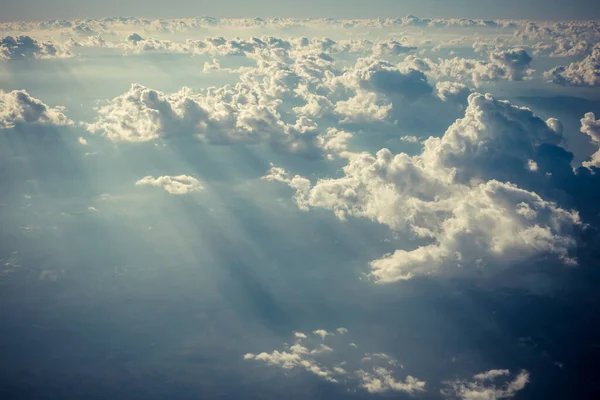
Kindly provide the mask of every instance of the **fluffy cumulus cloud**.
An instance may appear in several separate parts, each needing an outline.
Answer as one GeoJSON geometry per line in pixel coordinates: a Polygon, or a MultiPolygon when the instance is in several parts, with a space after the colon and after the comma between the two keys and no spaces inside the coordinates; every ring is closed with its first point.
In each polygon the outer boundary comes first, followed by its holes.
{"type": "Polygon", "coordinates": [[[530,109],[513,105],[506,101],[497,100],[490,95],[472,94],[469,98],[464,117],[452,124],[441,138],[431,138],[426,143],[422,158],[426,164],[440,171],[451,171],[452,178],[455,182],[466,183],[474,179],[495,179],[514,182],[518,180],[529,160],[533,158],[540,144],[559,144],[562,140],[562,125],[555,118],[545,121],[536,116],[530,109]]]}
{"type": "Polygon", "coordinates": [[[596,44],[591,53],[582,60],[574,62],[568,65],[562,65],[545,72],[544,76],[551,82],[562,85],[581,86],[600,87],[600,44],[596,44]]]}
{"type": "Polygon", "coordinates": [[[530,63],[531,65],[532,57],[523,49],[516,48],[518,49],[499,50],[495,51],[490,54],[490,60],[492,63],[501,67],[503,77],[509,80],[521,80],[531,74],[530,63]]]}
{"type": "Polygon", "coordinates": [[[508,399],[512,398],[529,383],[529,373],[524,370],[520,371],[512,380],[509,370],[504,369],[502,370],[491,370],[474,375],[472,381],[458,380],[450,381],[446,382],[447,388],[441,391],[448,399],[472,400],[489,400],[508,399]],[[496,384],[500,380],[506,381],[501,385],[496,384]]]}
{"type": "Polygon", "coordinates": [[[433,93],[433,89],[424,73],[410,65],[404,63],[396,65],[376,58],[359,58],[353,66],[337,71],[329,71],[317,88],[327,94],[326,98],[330,99],[331,107],[323,112],[339,118],[341,124],[363,124],[373,122],[383,122],[392,123],[397,114],[403,110],[407,112],[412,104],[424,98],[428,98],[433,93]]]}
{"type": "Polygon", "coordinates": [[[151,186],[161,188],[171,194],[179,195],[183,195],[195,192],[200,192],[203,188],[203,186],[199,180],[191,176],[183,175],[177,176],[162,176],[155,178],[152,176],[147,176],[135,182],[137,186],[151,186]]]}
{"type": "Polygon", "coordinates": [[[435,89],[436,95],[443,101],[452,101],[460,103],[466,103],[471,90],[468,86],[462,83],[446,81],[436,82],[435,89]]]}
{"type": "Polygon", "coordinates": [[[338,218],[358,217],[371,219],[387,226],[394,231],[408,233],[420,243],[411,249],[400,249],[371,263],[371,274],[378,282],[390,282],[433,273],[460,272],[466,269],[505,265],[541,255],[552,255],[566,264],[577,262],[570,256],[575,243],[571,232],[581,223],[578,214],[544,199],[534,192],[519,187],[513,183],[521,176],[541,173],[531,169],[531,161],[540,145],[558,143],[560,138],[557,121],[544,122],[530,111],[495,99],[489,95],[471,94],[464,118],[457,120],[441,138],[432,137],[425,141],[422,153],[414,156],[382,149],[375,155],[367,153],[351,154],[340,178],[321,179],[314,183],[301,176],[291,176],[275,166],[264,179],[285,182],[296,191],[294,198],[301,209],[322,208],[332,210],[338,218]]]}
{"type": "MultiPolygon", "coordinates": [[[[531,56],[524,47],[502,45],[498,41],[482,47],[487,59],[441,58],[436,61],[407,54],[401,62],[383,61],[372,54],[392,56],[411,51],[408,40],[368,41],[336,41],[325,38],[284,39],[265,36],[247,39],[215,37],[185,42],[195,52],[213,55],[245,55],[255,60],[255,66],[232,69],[222,68],[218,59],[205,65],[205,71],[225,70],[240,77],[236,84],[196,92],[186,88],[174,93],[165,93],[136,84],[98,110],[98,118],[86,127],[115,141],[144,142],[189,136],[208,144],[266,144],[277,152],[312,158],[345,158],[344,177],[311,181],[273,166],[266,179],[284,181],[295,190],[294,198],[301,209],[323,208],[332,210],[338,218],[359,217],[376,221],[397,232],[403,232],[415,243],[371,262],[371,274],[377,281],[386,282],[435,273],[490,266],[499,266],[547,255],[573,265],[574,231],[581,223],[569,204],[557,204],[544,187],[554,177],[542,152],[562,146],[562,125],[557,119],[542,120],[530,110],[485,95],[473,94],[468,85],[500,80],[518,81],[532,77],[531,56]],[[421,108],[433,112],[442,104],[465,114],[448,128],[443,136],[423,140],[413,134],[397,136],[403,140],[422,143],[422,153],[412,156],[383,149],[376,154],[348,152],[353,129],[361,131],[373,123],[389,131],[400,128],[421,108]],[[338,63],[332,55],[337,51],[358,55],[354,63],[338,63]],[[433,86],[428,77],[438,80],[433,86]]],[[[134,47],[148,42],[140,34],[130,34],[126,41],[134,47]]]]}
{"type": "Polygon", "coordinates": [[[348,330],[344,328],[339,328],[332,333],[322,329],[317,329],[310,335],[299,332],[294,333],[294,344],[286,344],[284,349],[256,354],[248,353],[244,355],[244,360],[256,360],[287,370],[300,369],[316,375],[324,380],[351,388],[359,388],[370,393],[401,392],[410,395],[426,391],[426,383],[409,375],[399,379],[403,367],[392,357],[384,353],[363,353],[359,351],[357,344],[348,342],[347,338],[348,330]]]}
{"type": "Polygon", "coordinates": [[[371,373],[360,369],[357,374],[361,383],[360,386],[370,393],[382,393],[390,391],[403,392],[412,395],[416,393],[425,391],[426,383],[408,375],[404,380],[398,380],[392,375],[392,371],[388,368],[384,367],[373,367],[371,373]]]}
{"type": "Polygon", "coordinates": [[[7,92],[0,90],[0,128],[5,129],[14,127],[18,125],[49,125],[60,126],[73,125],[73,121],[67,118],[62,107],[51,107],[45,104],[40,100],[33,97],[25,90],[18,90],[7,92]]]}
{"type": "Polygon", "coordinates": [[[417,98],[422,95],[432,92],[432,88],[428,83],[427,78],[423,72],[412,68],[400,68],[385,61],[368,58],[362,58],[357,61],[355,66],[334,82],[340,82],[349,87],[362,90],[369,92],[381,93],[387,95],[397,95],[412,99],[417,98]]]}
{"type": "MultiPolygon", "coordinates": [[[[581,120],[581,132],[589,136],[590,140],[594,146],[600,147],[600,119],[596,119],[595,114],[589,111],[581,120]]],[[[583,163],[583,165],[588,167],[593,166],[600,168],[600,149],[591,156],[591,160],[583,163]]]]}
{"type": "Polygon", "coordinates": [[[56,58],[69,56],[68,52],[62,50],[50,42],[40,42],[28,36],[19,36],[15,37],[9,36],[0,38],[0,60],[17,60],[41,58],[56,58]]]}
{"type": "Polygon", "coordinates": [[[373,56],[397,55],[411,52],[417,50],[417,47],[406,44],[401,43],[396,40],[379,41],[374,45],[373,52],[373,56]]]}
{"type": "Polygon", "coordinates": [[[497,49],[490,52],[488,60],[470,59],[456,57],[445,59],[440,59],[436,62],[429,60],[422,60],[421,63],[426,70],[430,70],[433,75],[439,78],[449,77],[464,82],[472,82],[475,86],[479,86],[484,83],[501,80],[519,81],[530,77],[534,72],[530,67],[532,59],[525,49],[515,48],[513,49],[497,49]]]}
{"type": "Polygon", "coordinates": [[[281,102],[277,97],[277,86],[268,86],[275,93],[264,93],[261,88],[243,82],[236,85],[208,90],[204,93],[193,93],[190,89],[184,88],[177,93],[166,94],[134,83],[127,93],[115,98],[107,105],[99,109],[99,116],[95,122],[86,125],[91,132],[102,132],[110,139],[117,141],[143,142],[188,135],[211,144],[237,143],[248,144],[267,143],[278,152],[298,154],[306,157],[317,158],[343,150],[351,134],[335,129],[327,129],[322,133],[315,122],[304,116],[299,116],[294,123],[284,122],[277,108],[281,102]]]}

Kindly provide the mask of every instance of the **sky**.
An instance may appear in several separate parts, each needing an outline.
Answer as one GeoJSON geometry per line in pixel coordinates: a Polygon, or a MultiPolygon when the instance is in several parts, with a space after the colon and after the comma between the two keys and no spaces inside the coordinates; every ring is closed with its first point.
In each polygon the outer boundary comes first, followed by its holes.
{"type": "Polygon", "coordinates": [[[529,2],[514,9],[509,2],[385,2],[303,3],[264,2],[242,3],[142,2],[99,3],[3,3],[0,27],[0,357],[0,399],[417,399],[462,400],[600,398],[594,364],[598,358],[600,255],[600,21],[554,21],[593,15],[591,3],[529,2]]]}
{"type": "Polygon", "coordinates": [[[225,0],[216,2],[176,0],[166,2],[157,0],[130,0],[126,1],[108,0],[101,2],[89,0],[58,0],[50,2],[39,0],[25,0],[19,1],[3,0],[1,21],[86,18],[120,16],[138,16],[159,18],[199,16],[204,15],[223,17],[278,16],[312,18],[332,17],[343,18],[369,18],[402,16],[412,14],[422,17],[432,17],[490,19],[515,19],[552,20],[571,19],[584,20],[600,18],[600,8],[595,0],[577,0],[570,2],[555,0],[500,1],[496,0],[456,0],[452,1],[434,0],[375,0],[371,1],[355,0],[306,0],[299,8],[297,2],[271,0],[253,1],[225,0]]]}

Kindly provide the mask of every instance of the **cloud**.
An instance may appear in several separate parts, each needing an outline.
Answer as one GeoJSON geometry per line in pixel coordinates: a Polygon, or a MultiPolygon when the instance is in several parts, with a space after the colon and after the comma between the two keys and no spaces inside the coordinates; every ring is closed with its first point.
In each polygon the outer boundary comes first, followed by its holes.
{"type": "Polygon", "coordinates": [[[347,100],[341,100],[336,103],[334,109],[335,113],[343,118],[339,121],[344,124],[357,123],[366,123],[386,120],[390,115],[393,105],[386,97],[381,96],[376,93],[372,93],[361,91],[354,96],[347,100]]]}
{"type": "Polygon", "coordinates": [[[536,116],[530,109],[513,105],[506,101],[498,101],[490,95],[472,94],[469,98],[464,118],[458,120],[448,128],[442,138],[430,138],[425,145],[423,159],[437,170],[452,169],[455,181],[465,183],[472,179],[496,179],[504,181],[517,182],[530,159],[534,158],[537,147],[543,143],[560,144],[562,140],[562,127],[556,119],[545,121],[536,116]]]}
{"type": "Polygon", "coordinates": [[[425,391],[426,383],[409,375],[402,379],[398,378],[399,370],[403,369],[395,359],[384,353],[358,353],[355,343],[347,343],[341,337],[349,333],[346,328],[339,328],[334,332],[330,333],[322,329],[312,331],[323,340],[327,338],[338,346],[333,348],[320,343],[315,343],[304,334],[296,332],[294,336],[296,341],[291,345],[286,345],[283,351],[275,350],[269,353],[263,352],[258,354],[248,353],[243,356],[244,360],[254,360],[264,362],[271,366],[276,366],[286,370],[297,369],[303,369],[327,381],[353,388],[360,388],[370,393],[401,392],[411,395],[416,393],[425,391]]]}
{"type": "Polygon", "coordinates": [[[459,103],[466,104],[468,97],[472,91],[468,86],[459,82],[442,81],[435,84],[435,91],[437,96],[443,101],[450,101],[459,103]]]}
{"type": "Polygon", "coordinates": [[[382,393],[390,391],[403,392],[411,395],[416,393],[425,391],[426,383],[411,376],[406,377],[404,381],[397,380],[391,375],[391,371],[389,369],[382,367],[374,368],[372,372],[358,371],[358,375],[361,382],[361,387],[371,393],[382,393]]]}
{"type": "Polygon", "coordinates": [[[75,49],[79,47],[94,48],[115,48],[119,46],[105,40],[102,36],[98,35],[93,36],[89,36],[82,40],[78,39],[78,40],[71,38],[65,43],[65,47],[71,52],[75,51],[75,49]]]}
{"type": "Polygon", "coordinates": [[[534,50],[534,54],[545,55],[552,57],[583,57],[589,54],[594,46],[600,39],[600,34],[597,21],[579,21],[541,22],[524,21],[524,23],[517,27],[514,32],[514,38],[524,44],[531,44],[534,50]]]}
{"type": "Polygon", "coordinates": [[[313,331],[313,335],[314,334],[322,338],[324,340],[327,335],[331,335],[332,334],[326,331],[327,330],[320,329],[318,330],[313,331]]]}
{"type": "Polygon", "coordinates": [[[402,123],[414,114],[415,110],[411,111],[412,107],[418,107],[418,101],[426,102],[430,101],[433,90],[424,73],[407,64],[395,65],[385,61],[372,58],[359,58],[355,64],[338,75],[329,74],[319,89],[325,88],[330,91],[328,98],[334,102],[333,109],[333,114],[339,116],[342,124],[352,124],[366,128],[369,123],[376,122],[382,122],[395,129],[391,124],[402,123]]]}
{"type": "Polygon", "coordinates": [[[417,143],[419,142],[419,138],[415,137],[417,136],[412,136],[406,135],[401,137],[400,136],[400,140],[406,142],[413,143],[417,143]]]}
{"type": "Polygon", "coordinates": [[[390,282],[408,279],[420,275],[456,273],[504,266],[541,255],[551,255],[569,265],[576,263],[570,254],[576,245],[572,232],[580,223],[578,213],[563,208],[531,191],[520,188],[510,181],[521,176],[541,173],[531,170],[530,162],[540,145],[558,143],[557,123],[553,120],[549,124],[538,118],[528,109],[516,107],[507,102],[495,100],[491,95],[471,94],[464,118],[457,120],[441,138],[432,137],[425,141],[422,153],[412,157],[404,153],[394,154],[385,148],[373,155],[366,153],[348,155],[348,162],[340,178],[323,178],[314,183],[298,175],[291,177],[282,168],[272,167],[265,179],[286,183],[295,190],[294,198],[300,209],[322,208],[331,210],[341,220],[351,217],[368,218],[424,243],[408,250],[400,249],[370,263],[372,277],[379,282],[390,282]]]}
{"type": "Polygon", "coordinates": [[[499,387],[491,382],[501,378],[508,378],[510,374],[509,370],[492,370],[473,375],[473,381],[468,381],[458,380],[446,382],[447,388],[440,392],[448,398],[466,400],[491,400],[512,398],[529,383],[529,373],[524,370],[520,371],[511,381],[507,381],[503,386],[499,387]]]}
{"type": "Polygon", "coordinates": [[[409,99],[414,99],[424,94],[431,93],[433,88],[428,84],[427,78],[421,71],[410,68],[401,69],[385,61],[365,58],[357,59],[356,64],[353,69],[347,72],[340,78],[347,86],[371,92],[381,93],[387,95],[399,95],[409,99]]]}
{"type": "Polygon", "coordinates": [[[377,57],[383,56],[390,55],[394,56],[411,52],[417,50],[417,47],[403,44],[395,40],[389,39],[391,40],[377,42],[373,47],[373,55],[377,57]]]}
{"type": "Polygon", "coordinates": [[[191,176],[183,175],[177,176],[162,176],[155,178],[152,176],[146,176],[136,182],[136,186],[152,186],[162,188],[170,194],[183,195],[201,191],[204,188],[199,180],[191,176]]]}
{"type": "Polygon", "coordinates": [[[457,57],[449,59],[439,59],[437,63],[430,60],[420,61],[426,68],[431,70],[432,74],[437,77],[449,77],[464,82],[471,82],[476,86],[480,86],[482,83],[503,80],[519,81],[530,77],[534,71],[529,67],[532,60],[531,56],[523,49],[497,50],[492,51],[489,56],[489,61],[482,60],[461,58],[457,57]]]}
{"type": "Polygon", "coordinates": [[[566,66],[564,65],[555,67],[544,73],[544,77],[549,81],[560,85],[581,86],[600,87],[600,44],[596,44],[593,49],[591,54],[580,61],[574,62],[566,66]]]}
{"type": "Polygon", "coordinates": [[[351,135],[347,132],[331,128],[322,133],[315,122],[304,116],[298,117],[294,123],[285,123],[278,109],[280,103],[278,89],[279,82],[266,83],[262,86],[253,82],[243,82],[236,85],[210,89],[203,93],[195,93],[184,87],[178,93],[168,94],[136,84],[132,85],[128,92],[113,99],[108,105],[101,107],[98,111],[99,117],[92,123],[86,125],[89,132],[102,132],[113,141],[144,142],[174,137],[191,136],[210,144],[229,144],[233,143],[250,144],[267,143],[277,152],[295,154],[310,158],[320,158],[344,150],[351,135]]]}
{"type": "MultiPolygon", "coordinates": [[[[581,120],[581,126],[580,131],[590,137],[591,142],[596,146],[600,148],[600,119],[597,120],[594,113],[588,112],[581,120]]],[[[589,167],[593,166],[600,168],[600,149],[591,156],[591,160],[583,163],[584,166],[589,167]]]]}
{"type": "Polygon", "coordinates": [[[70,56],[70,53],[59,50],[52,42],[40,42],[28,36],[19,36],[15,37],[9,36],[0,38],[0,60],[18,60],[44,58],[61,58],[70,56]]]}
{"type": "Polygon", "coordinates": [[[12,128],[18,125],[43,125],[66,126],[73,125],[73,122],[65,116],[63,107],[51,107],[45,104],[40,100],[33,97],[25,90],[18,90],[7,92],[0,90],[0,128],[5,129],[12,128]]]}

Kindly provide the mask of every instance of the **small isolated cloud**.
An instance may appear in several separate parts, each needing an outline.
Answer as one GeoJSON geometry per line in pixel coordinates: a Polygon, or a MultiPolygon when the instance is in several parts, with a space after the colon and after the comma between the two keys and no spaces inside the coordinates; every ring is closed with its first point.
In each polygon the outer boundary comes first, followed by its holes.
{"type": "Polygon", "coordinates": [[[325,339],[326,336],[331,335],[333,334],[328,332],[327,331],[322,329],[318,329],[318,330],[313,331],[313,334],[318,336],[322,338],[323,339],[325,339]]]}
{"type": "Polygon", "coordinates": [[[417,143],[419,142],[419,138],[415,137],[417,136],[406,135],[401,137],[400,136],[400,140],[406,142],[413,143],[417,143]]]}
{"type": "Polygon", "coordinates": [[[302,369],[318,376],[327,381],[353,388],[360,388],[370,393],[401,392],[411,395],[426,390],[426,383],[410,375],[399,379],[399,373],[403,368],[394,358],[384,353],[358,353],[356,344],[347,342],[341,338],[348,334],[347,328],[339,328],[334,332],[328,332],[322,329],[312,331],[319,337],[332,336],[331,340],[335,347],[325,346],[321,341],[315,342],[304,335],[295,334],[295,342],[291,345],[286,345],[282,351],[276,350],[270,353],[264,352],[258,354],[248,353],[242,357],[246,360],[254,360],[259,361],[288,370],[297,369],[302,369]]]}
{"type": "Polygon", "coordinates": [[[36,125],[47,125],[62,126],[73,125],[73,122],[65,116],[63,107],[51,107],[45,104],[40,100],[33,97],[25,90],[18,90],[7,92],[0,90],[0,128],[5,129],[12,128],[19,124],[36,125]]]}
{"type": "Polygon", "coordinates": [[[523,369],[510,381],[510,370],[490,370],[473,376],[473,381],[457,380],[444,382],[447,387],[440,392],[449,399],[472,400],[487,400],[508,399],[512,398],[529,383],[529,373],[523,369]],[[505,382],[500,386],[496,383],[501,377],[505,382]]]}
{"type": "Polygon", "coordinates": [[[200,191],[204,188],[199,180],[191,176],[183,175],[177,176],[162,176],[155,178],[151,176],[147,176],[135,182],[137,186],[151,186],[163,188],[166,191],[171,194],[182,195],[200,191]]]}
{"type": "Polygon", "coordinates": [[[401,43],[395,40],[379,41],[373,47],[373,55],[378,57],[383,56],[390,55],[394,56],[411,52],[417,50],[417,47],[401,43]]]}
{"type": "Polygon", "coordinates": [[[424,94],[432,93],[432,87],[428,84],[427,79],[423,72],[410,68],[405,68],[401,69],[385,61],[365,58],[361,58],[356,63],[353,69],[344,74],[341,79],[349,86],[371,92],[379,93],[387,95],[395,95],[402,96],[409,99],[414,99],[424,94]]]}

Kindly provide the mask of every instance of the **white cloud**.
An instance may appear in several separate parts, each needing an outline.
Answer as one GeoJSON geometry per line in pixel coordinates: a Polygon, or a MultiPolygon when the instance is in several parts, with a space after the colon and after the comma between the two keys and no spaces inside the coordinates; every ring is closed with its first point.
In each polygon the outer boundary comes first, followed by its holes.
{"type": "Polygon", "coordinates": [[[426,76],[421,71],[408,67],[404,68],[400,68],[384,61],[368,58],[359,58],[352,69],[343,74],[338,80],[349,87],[362,90],[369,92],[381,93],[387,95],[398,95],[406,98],[413,99],[425,94],[433,92],[431,86],[428,84],[426,76]]]}
{"type": "Polygon", "coordinates": [[[466,103],[469,95],[472,92],[470,88],[464,84],[457,82],[443,81],[441,82],[437,82],[435,86],[436,95],[443,101],[452,101],[460,103],[466,103]]]}
{"type": "Polygon", "coordinates": [[[544,77],[550,81],[562,85],[581,86],[600,87],[600,44],[596,44],[593,49],[591,54],[586,57],[581,61],[577,61],[565,66],[558,66],[544,73],[544,77]]]}
{"type": "Polygon", "coordinates": [[[170,194],[181,195],[202,191],[203,187],[199,180],[191,176],[183,175],[177,176],[162,176],[155,178],[151,176],[147,176],[135,182],[137,186],[153,186],[162,188],[170,194]]]}
{"type": "Polygon", "coordinates": [[[400,140],[405,142],[414,143],[418,143],[420,139],[415,136],[406,135],[401,137],[400,136],[400,140]]]}
{"type": "Polygon", "coordinates": [[[376,93],[367,92],[361,91],[355,96],[347,100],[341,100],[336,103],[334,111],[342,117],[341,123],[366,123],[378,121],[382,121],[388,118],[393,107],[387,98],[376,93]]]}
{"type": "Polygon", "coordinates": [[[439,59],[437,63],[427,60],[420,62],[428,67],[436,77],[449,77],[464,82],[472,82],[475,86],[479,86],[485,82],[497,81],[502,79],[507,80],[517,81],[525,79],[531,76],[534,71],[529,67],[532,60],[531,56],[523,49],[516,48],[514,49],[501,50],[497,49],[491,52],[489,56],[489,61],[483,60],[461,58],[457,57],[449,59],[439,59]]]}
{"type": "MultiPolygon", "coordinates": [[[[580,131],[585,134],[589,136],[591,141],[594,146],[600,147],[600,119],[596,119],[594,113],[588,112],[581,120],[581,126],[580,131]]],[[[591,160],[583,163],[583,166],[589,167],[594,166],[600,168],[600,149],[591,156],[591,160]]]]}
{"type": "Polygon", "coordinates": [[[403,392],[411,395],[417,392],[421,392],[425,391],[426,383],[408,375],[403,381],[397,380],[391,375],[391,371],[383,367],[376,367],[372,372],[358,371],[358,375],[361,382],[361,387],[368,391],[370,393],[381,393],[389,391],[403,392]]]}
{"type": "Polygon", "coordinates": [[[342,337],[348,335],[348,330],[344,328],[338,328],[336,333],[319,329],[312,332],[323,338],[332,335],[337,346],[333,348],[320,343],[315,343],[303,335],[295,334],[295,342],[291,345],[286,344],[284,350],[275,350],[269,353],[263,352],[258,354],[248,353],[242,357],[246,360],[263,361],[269,365],[288,370],[293,369],[303,369],[327,381],[351,387],[360,388],[370,393],[401,392],[411,395],[416,393],[425,391],[426,383],[409,375],[404,377],[404,379],[398,378],[399,370],[403,369],[394,358],[384,353],[360,353],[355,349],[359,348],[353,343],[346,344],[340,348],[339,344],[344,344],[342,337]]]}
{"type": "Polygon", "coordinates": [[[514,38],[524,44],[531,44],[534,50],[534,54],[547,55],[551,57],[583,57],[590,53],[594,44],[600,42],[600,34],[597,21],[571,21],[549,22],[537,21],[539,22],[526,21],[515,30],[514,34],[514,38]]]}
{"type": "Polygon", "coordinates": [[[103,132],[109,139],[117,141],[144,142],[184,135],[193,136],[202,141],[212,144],[227,144],[231,143],[254,144],[263,142],[269,144],[275,151],[300,155],[311,158],[317,158],[343,151],[351,135],[346,132],[334,129],[320,132],[316,123],[304,116],[298,117],[295,123],[284,123],[278,107],[281,102],[277,88],[278,82],[266,87],[250,82],[243,82],[236,85],[210,89],[203,93],[193,93],[189,88],[183,88],[178,93],[167,94],[135,84],[124,94],[115,98],[107,105],[98,110],[99,117],[92,123],[87,125],[89,132],[103,132]]]}
{"type": "Polygon", "coordinates": [[[8,36],[0,38],[0,60],[17,60],[43,58],[60,58],[69,57],[70,54],[50,42],[40,42],[28,36],[21,35],[16,37],[8,36]]]}
{"type": "Polygon", "coordinates": [[[474,379],[479,381],[492,380],[500,376],[508,376],[510,373],[510,371],[506,369],[501,370],[495,369],[496,370],[491,370],[474,375],[474,379]]]}
{"type": "Polygon", "coordinates": [[[490,53],[490,61],[494,64],[502,68],[502,77],[508,80],[518,81],[528,77],[533,71],[529,68],[532,58],[524,49],[514,48],[515,49],[501,50],[497,50],[490,53]]]}
{"type": "Polygon", "coordinates": [[[365,153],[350,155],[341,178],[321,179],[314,183],[300,176],[290,177],[282,168],[272,167],[265,179],[284,182],[295,189],[295,199],[300,209],[323,208],[331,210],[342,221],[350,216],[370,219],[386,225],[391,229],[428,242],[410,250],[400,249],[371,263],[371,276],[380,282],[390,282],[433,273],[449,273],[522,261],[537,255],[554,255],[569,265],[575,262],[569,255],[575,244],[571,231],[580,223],[577,213],[565,210],[529,191],[501,179],[514,178],[531,173],[530,162],[538,144],[560,142],[555,123],[548,124],[526,109],[493,99],[490,95],[473,94],[469,98],[469,104],[464,117],[449,127],[443,137],[426,139],[422,154],[411,157],[403,153],[395,155],[383,148],[375,155],[365,153]]]}
{"type": "Polygon", "coordinates": [[[65,116],[63,107],[51,107],[45,104],[40,100],[33,97],[25,90],[18,90],[7,92],[0,90],[0,128],[12,128],[19,124],[33,124],[62,126],[73,125],[73,122],[65,116]]]}
{"type": "Polygon", "coordinates": [[[510,373],[509,370],[491,370],[473,376],[474,381],[468,381],[458,380],[446,382],[447,388],[441,391],[447,398],[454,398],[464,400],[488,400],[507,399],[512,398],[529,383],[529,373],[523,370],[512,380],[499,387],[491,382],[496,380],[501,377],[509,377],[510,373]]]}
{"type": "Polygon", "coordinates": [[[487,179],[495,178],[515,182],[530,159],[534,156],[537,146],[543,143],[557,144],[561,142],[562,125],[554,118],[545,122],[538,117],[528,108],[514,106],[508,102],[496,100],[491,95],[471,94],[464,118],[458,120],[448,128],[442,138],[431,138],[425,142],[425,147],[422,157],[424,162],[441,172],[450,168],[455,180],[465,183],[474,178],[487,179]],[[511,174],[511,166],[516,169],[517,173],[511,174]]]}

